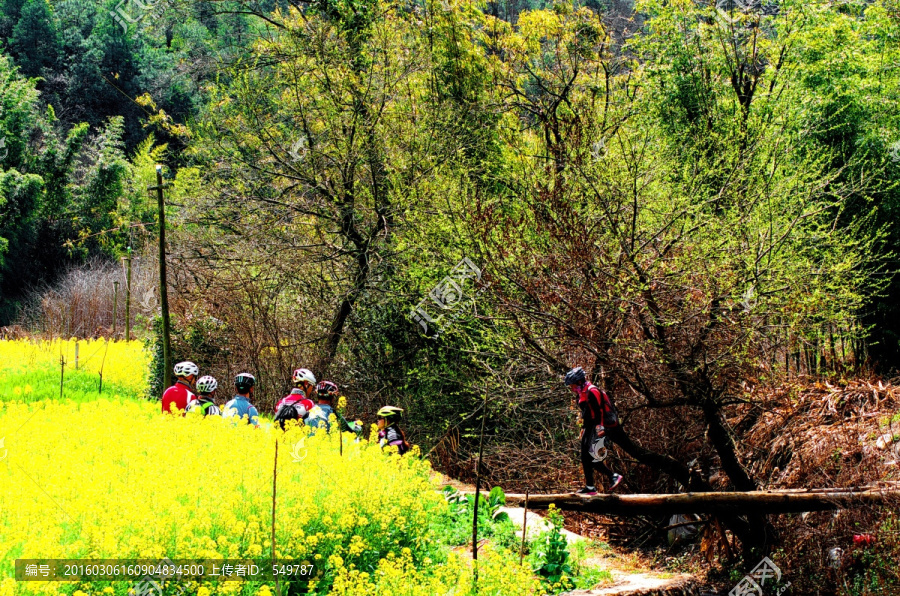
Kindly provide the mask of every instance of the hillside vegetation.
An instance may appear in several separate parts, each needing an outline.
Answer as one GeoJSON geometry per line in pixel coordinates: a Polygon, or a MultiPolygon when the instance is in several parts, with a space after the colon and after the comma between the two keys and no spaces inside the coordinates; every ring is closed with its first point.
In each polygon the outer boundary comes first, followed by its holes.
{"type": "MultiPolygon", "coordinates": [[[[341,386],[351,416],[370,416],[387,403],[404,408],[408,435],[443,472],[472,481],[481,428],[485,429],[483,478],[510,489],[565,491],[579,486],[574,405],[560,379],[570,367],[581,366],[616,399],[629,440],[613,462],[634,492],[757,490],[775,481],[754,450],[779,450],[778,438],[760,434],[757,424],[782,407],[790,384],[846,386],[852,378],[888,378],[900,365],[900,282],[896,275],[900,241],[900,9],[895,1],[760,3],[640,0],[633,2],[503,0],[499,2],[350,0],[95,2],[1,0],[0,15],[0,321],[7,334],[70,338],[121,336],[125,326],[120,258],[132,256],[136,274],[129,323],[152,357],[148,392],[155,398],[163,390],[157,269],[156,163],[164,175],[169,295],[175,361],[190,359],[222,381],[248,370],[258,379],[257,404],[265,412],[288,390],[290,370],[303,365],[341,386]]],[[[720,520],[748,566],[784,542],[770,518],[747,513],[720,520]]]]}

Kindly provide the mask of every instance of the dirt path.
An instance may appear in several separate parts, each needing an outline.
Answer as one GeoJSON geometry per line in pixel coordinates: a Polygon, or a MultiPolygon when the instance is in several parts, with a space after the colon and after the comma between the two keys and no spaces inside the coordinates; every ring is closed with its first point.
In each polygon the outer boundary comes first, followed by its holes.
{"type": "MultiPolygon", "coordinates": [[[[616,553],[606,545],[597,543],[588,538],[567,530],[562,531],[569,545],[579,541],[584,541],[591,545],[603,547],[591,549],[591,554],[584,562],[585,566],[606,570],[613,578],[589,590],[577,590],[565,593],[569,596],[685,596],[697,594],[696,581],[692,575],[657,572],[645,569],[637,557],[627,554],[616,553]]],[[[550,524],[540,513],[530,510],[526,513],[522,507],[506,507],[502,509],[518,528],[520,533],[524,522],[526,526],[526,536],[530,540],[550,528],[550,524]]],[[[444,486],[452,486],[461,491],[472,492],[476,488],[435,472],[436,479],[444,486]]]]}

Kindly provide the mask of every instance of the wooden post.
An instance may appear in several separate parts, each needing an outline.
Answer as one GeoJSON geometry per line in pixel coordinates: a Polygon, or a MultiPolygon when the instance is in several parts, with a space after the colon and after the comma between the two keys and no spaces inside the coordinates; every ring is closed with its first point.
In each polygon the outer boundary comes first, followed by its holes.
{"type": "MultiPolygon", "coordinates": [[[[476,480],[475,501],[473,511],[473,561],[477,561],[477,547],[478,541],[477,537],[478,521],[478,509],[480,494],[480,475],[483,453],[484,435],[484,431],[487,414],[487,400],[488,394],[486,390],[480,436],[479,451],[476,466],[476,480]]],[[[474,575],[477,591],[477,566],[474,575]]]]}
{"type": "Polygon", "coordinates": [[[130,315],[131,293],[132,252],[130,245],[128,249],[128,254],[125,259],[126,265],[126,272],[125,317],[125,337],[126,341],[130,341],[131,337],[131,319],[130,315]]]}
{"type": "Polygon", "coordinates": [[[113,321],[113,337],[117,336],[117,306],[119,285],[119,281],[115,280],[114,283],[114,298],[113,321]]]}
{"type": "Polygon", "coordinates": [[[832,372],[837,370],[837,366],[836,347],[834,335],[834,326],[829,324],[829,341],[830,345],[831,367],[832,372]]]}
{"type": "Polygon", "coordinates": [[[61,370],[60,391],[60,399],[62,399],[63,395],[64,372],[65,361],[63,356],[61,354],[60,359],[61,370]]]}
{"type": "Polygon", "coordinates": [[[162,165],[156,165],[157,186],[148,187],[149,190],[156,190],[158,203],[159,237],[159,253],[160,297],[162,321],[164,372],[163,387],[168,387],[172,385],[173,366],[172,361],[169,314],[167,287],[166,264],[165,219],[165,210],[163,190],[165,186],[162,179],[162,165]]]}
{"type": "Polygon", "coordinates": [[[79,368],[79,343],[77,339],[76,338],[75,345],[75,370],[77,371],[79,368]]]}
{"type": "Polygon", "coordinates": [[[841,346],[842,368],[845,367],[847,360],[845,345],[846,343],[846,336],[842,328],[839,327],[839,333],[841,341],[841,346]]]}
{"type": "MultiPolygon", "coordinates": [[[[276,438],[275,445],[275,452],[273,470],[273,483],[272,506],[272,522],[271,533],[272,555],[272,564],[273,566],[277,565],[276,554],[276,506],[277,484],[277,467],[278,441],[276,438]]],[[[275,579],[276,591],[276,596],[281,596],[280,583],[279,577],[277,575],[275,579]]]]}
{"type": "Polygon", "coordinates": [[[526,541],[527,516],[528,510],[528,504],[529,492],[530,491],[526,490],[524,503],[523,524],[522,539],[520,549],[520,566],[522,565],[524,557],[524,552],[526,541]]]}

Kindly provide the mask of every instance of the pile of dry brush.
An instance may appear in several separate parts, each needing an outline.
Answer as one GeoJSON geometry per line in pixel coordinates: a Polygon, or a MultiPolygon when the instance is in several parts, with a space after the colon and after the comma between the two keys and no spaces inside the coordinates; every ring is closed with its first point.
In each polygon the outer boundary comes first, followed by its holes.
{"type": "MultiPolygon", "coordinates": [[[[885,382],[881,380],[857,380],[834,385],[827,382],[782,385],[770,397],[772,406],[763,412],[745,439],[749,450],[745,455],[757,477],[766,479],[768,488],[887,486],[896,489],[900,483],[900,378],[885,382]]],[[[896,513],[897,507],[865,508],[780,516],[775,520],[783,550],[782,555],[797,594],[900,594],[900,520],[896,513]]]]}

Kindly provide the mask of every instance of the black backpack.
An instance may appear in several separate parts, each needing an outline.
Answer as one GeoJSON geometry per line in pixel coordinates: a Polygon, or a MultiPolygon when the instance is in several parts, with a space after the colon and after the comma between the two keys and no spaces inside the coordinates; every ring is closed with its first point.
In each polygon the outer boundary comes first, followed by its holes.
{"type": "Polygon", "coordinates": [[[298,408],[299,403],[295,403],[291,404],[286,404],[281,406],[276,413],[273,421],[279,424],[283,431],[285,427],[285,423],[289,420],[300,420],[303,418],[300,414],[300,410],[298,408]]]}
{"type": "Polygon", "coordinates": [[[612,398],[608,393],[601,389],[600,391],[602,397],[607,403],[608,407],[604,408],[603,409],[604,426],[616,426],[620,424],[620,422],[617,410],[612,398]]]}

